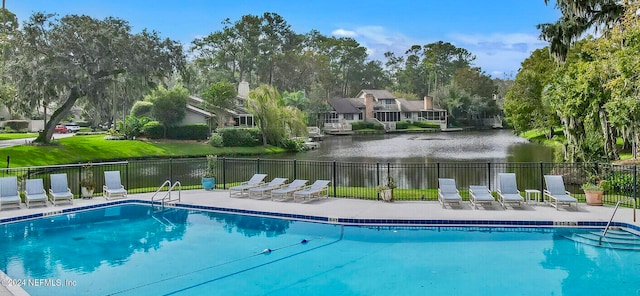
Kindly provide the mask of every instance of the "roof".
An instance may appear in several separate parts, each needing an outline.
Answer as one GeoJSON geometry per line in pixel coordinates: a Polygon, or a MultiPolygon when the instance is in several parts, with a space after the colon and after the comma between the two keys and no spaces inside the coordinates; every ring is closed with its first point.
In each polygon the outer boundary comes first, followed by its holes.
{"type": "Polygon", "coordinates": [[[209,118],[213,116],[210,112],[204,110],[190,104],[187,104],[187,110],[189,111],[203,116],[209,118]]]}
{"type": "Polygon", "coordinates": [[[386,90],[372,90],[365,89],[361,90],[358,96],[359,97],[364,98],[364,95],[369,94],[373,95],[375,99],[396,99],[396,97],[388,91],[386,90]]]}
{"type": "Polygon", "coordinates": [[[331,98],[333,99],[328,99],[328,102],[331,107],[338,113],[344,114],[353,113],[361,113],[361,111],[355,106],[354,105],[354,100],[358,100],[359,99],[349,98],[331,98]]]}
{"type": "MultiPolygon", "coordinates": [[[[398,98],[400,99],[396,99],[400,102],[402,112],[415,112],[426,111],[424,108],[424,101],[422,100],[409,100],[401,98],[398,98]]],[[[445,111],[444,109],[436,108],[432,108],[434,109],[430,111],[445,111]]]]}
{"type": "Polygon", "coordinates": [[[422,101],[408,100],[400,98],[396,100],[400,101],[401,111],[404,112],[418,112],[424,109],[424,102],[422,101]]]}

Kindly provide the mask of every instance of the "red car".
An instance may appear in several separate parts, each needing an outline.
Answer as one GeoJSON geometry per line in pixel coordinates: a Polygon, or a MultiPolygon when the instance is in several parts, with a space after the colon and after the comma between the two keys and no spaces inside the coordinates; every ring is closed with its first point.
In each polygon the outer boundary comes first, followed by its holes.
{"type": "Polygon", "coordinates": [[[67,127],[63,125],[56,125],[56,126],[54,130],[55,133],[68,133],[69,131],[67,127]]]}

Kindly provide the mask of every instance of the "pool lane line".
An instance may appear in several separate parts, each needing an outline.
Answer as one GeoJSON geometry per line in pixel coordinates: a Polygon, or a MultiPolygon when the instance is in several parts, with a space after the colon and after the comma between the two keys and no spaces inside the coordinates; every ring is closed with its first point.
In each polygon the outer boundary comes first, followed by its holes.
{"type": "Polygon", "coordinates": [[[189,290],[193,288],[201,286],[226,278],[246,272],[255,269],[269,265],[287,259],[322,248],[335,244],[343,240],[344,234],[344,226],[342,226],[340,236],[337,240],[309,249],[280,258],[251,267],[222,276],[205,281],[195,285],[180,289],[174,291],[163,295],[172,295],[189,290]]]}
{"type": "MultiPolygon", "coordinates": [[[[112,293],[109,293],[105,295],[115,295],[120,294],[148,286],[160,283],[203,271],[214,268],[245,260],[251,258],[271,253],[272,252],[300,245],[304,245],[311,241],[324,239],[322,237],[317,237],[314,239],[304,239],[301,241],[296,243],[273,249],[267,249],[249,256],[221,263],[185,273],[166,278],[134,287],[129,288],[112,293]],[[269,250],[269,253],[264,251],[269,250]]],[[[242,270],[214,279],[189,287],[166,294],[164,295],[169,295],[198,286],[234,275],[266,265],[291,257],[294,255],[300,254],[320,248],[341,241],[344,235],[344,226],[342,226],[340,236],[336,241],[321,245],[308,250],[290,255],[279,259],[242,270]]]]}

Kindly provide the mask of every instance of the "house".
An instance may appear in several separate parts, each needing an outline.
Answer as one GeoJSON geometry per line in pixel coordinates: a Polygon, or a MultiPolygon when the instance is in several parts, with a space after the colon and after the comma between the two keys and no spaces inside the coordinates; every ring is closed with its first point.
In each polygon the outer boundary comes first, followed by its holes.
{"type": "Polygon", "coordinates": [[[238,91],[234,108],[225,110],[227,114],[216,114],[206,111],[202,107],[204,103],[203,99],[194,96],[190,96],[187,105],[187,109],[186,116],[179,125],[206,123],[212,130],[218,126],[217,116],[224,116],[224,127],[232,126],[239,127],[254,127],[255,123],[253,115],[248,112],[244,106],[244,100],[249,92],[249,86],[247,82],[244,81],[239,84],[238,91]]]}
{"type": "Polygon", "coordinates": [[[398,98],[386,90],[361,90],[356,98],[339,98],[329,99],[328,102],[332,110],[328,112],[325,116],[324,130],[330,133],[348,133],[351,129],[351,123],[358,121],[375,121],[383,124],[386,130],[395,130],[395,123],[406,120],[417,121],[425,121],[440,124],[441,128],[446,128],[447,122],[447,111],[433,107],[433,100],[430,96],[425,96],[422,101],[407,100],[402,98],[398,98]]]}

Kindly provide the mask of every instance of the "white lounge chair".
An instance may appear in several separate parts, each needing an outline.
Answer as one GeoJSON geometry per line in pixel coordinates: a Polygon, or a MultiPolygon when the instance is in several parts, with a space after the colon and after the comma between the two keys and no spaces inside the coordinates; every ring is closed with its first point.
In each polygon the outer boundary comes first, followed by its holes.
{"type": "Polygon", "coordinates": [[[317,180],[312,184],[303,188],[302,190],[296,191],[293,193],[294,201],[295,203],[296,198],[301,198],[303,201],[307,199],[311,200],[314,198],[328,197],[329,186],[330,182],[329,180],[317,180]]]}
{"type": "Polygon", "coordinates": [[[578,200],[571,196],[569,192],[565,190],[563,178],[561,175],[545,175],[544,178],[545,178],[546,190],[544,190],[544,195],[549,197],[551,206],[554,206],[557,210],[559,205],[566,205],[571,206],[571,204],[574,204],[576,209],[578,209],[578,200]]]}
{"type": "Polygon", "coordinates": [[[502,206],[502,207],[506,209],[506,205],[509,204],[522,206],[524,202],[524,198],[521,196],[520,192],[517,188],[516,176],[515,173],[498,173],[498,200],[502,206]]]}
{"type": "Polygon", "coordinates": [[[446,204],[456,204],[461,205],[462,198],[459,193],[457,189],[455,180],[451,179],[439,178],[438,180],[439,184],[438,193],[438,199],[444,209],[446,206],[446,204]]]}
{"type": "Polygon", "coordinates": [[[127,198],[127,191],[122,184],[120,176],[120,171],[104,171],[105,180],[105,184],[103,186],[103,194],[104,198],[108,200],[112,199],[127,198]]]}
{"type": "Polygon", "coordinates": [[[0,210],[7,208],[20,208],[21,199],[18,191],[17,178],[18,177],[12,176],[8,177],[0,177],[0,210]]]}
{"type": "Polygon", "coordinates": [[[495,200],[493,196],[487,186],[482,186],[472,185],[469,189],[470,202],[474,209],[478,209],[478,205],[481,204],[484,208],[487,204],[492,206],[495,200]]]}
{"type": "Polygon", "coordinates": [[[68,186],[67,175],[66,173],[60,173],[58,174],[50,174],[51,183],[51,187],[49,190],[49,199],[51,203],[55,206],[61,201],[65,201],[73,204],[73,194],[68,186]]]}
{"type": "Polygon", "coordinates": [[[276,200],[281,201],[285,200],[289,198],[293,198],[292,194],[296,191],[298,191],[306,185],[308,181],[300,179],[297,179],[285,186],[271,191],[271,196],[272,200],[276,200]]]}
{"type": "Polygon", "coordinates": [[[248,193],[249,189],[261,186],[265,184],[263,180],[266,178],[267,174],[255,174],[247,181],[243,182],[239,185],[235,186],[229,188],[230,197],[241,197],[248,193]]]}
{"type": "Polygon", "coordinates": [[[286,178],[275,178],[268,183],[262,186],[255,187],[248,190],[249,197],[257,197],[262,198],[269,197],[271,191],[279,188],[283,186],[288,179],[286,178]]]}
{"type": "Polygon", "coordinates": [[[47,198],[46,192],[44,188],[42,179],[28,179],[25,183],[25,202],[28,209],[33,205],[41,205],[46,206],[47,198]]]}

